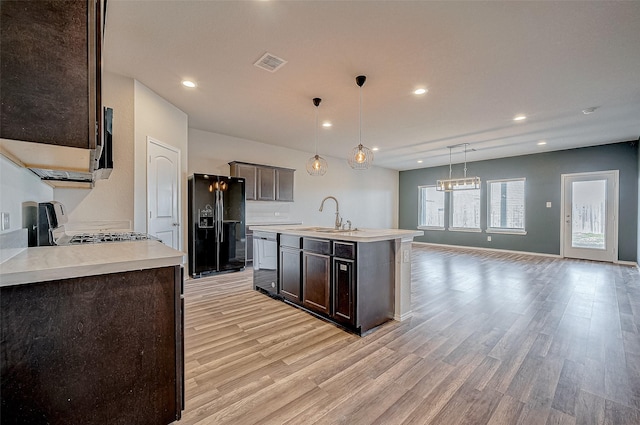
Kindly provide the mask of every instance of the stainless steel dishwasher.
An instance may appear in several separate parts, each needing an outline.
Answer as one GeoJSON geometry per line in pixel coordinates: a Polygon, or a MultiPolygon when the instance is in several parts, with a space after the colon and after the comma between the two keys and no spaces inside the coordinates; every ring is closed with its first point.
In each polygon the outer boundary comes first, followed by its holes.
{"type": "Polygon", "coordinates": [[[253,275],[254,289],[259,290],[273,297],[279,298],[277,268],[278,260],[277,233],[255,231],[253,234],[253,275]]]}

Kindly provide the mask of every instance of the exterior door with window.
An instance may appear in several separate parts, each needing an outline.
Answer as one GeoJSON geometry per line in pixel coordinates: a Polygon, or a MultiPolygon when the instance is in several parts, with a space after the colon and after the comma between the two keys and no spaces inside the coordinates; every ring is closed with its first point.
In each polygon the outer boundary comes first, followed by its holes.
{"type": "Polygon", "coordinates": [[[613,262],[617,260],[618,183],[618,170],[602,172],[562,175],[563,195],[563,214],[562,231],[563,257],[613,262]]]}

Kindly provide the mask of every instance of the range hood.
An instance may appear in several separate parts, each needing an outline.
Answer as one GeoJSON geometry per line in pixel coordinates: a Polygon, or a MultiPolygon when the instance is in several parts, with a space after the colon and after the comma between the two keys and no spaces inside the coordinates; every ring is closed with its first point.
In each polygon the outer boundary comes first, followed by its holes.
{"type": "Polygon", "coordinates": [[[96,180],[107,179],[110,175],[113,167],[112,148],[112,112],[111,108],[105,108],[105,119],[103,144],[96,149],[87,149],[40,143],[28,142],[5,139],[0,139],[0,153],[19,166],[29,169],[48,184],[54,187],[81,188],[93,188],[96,180]]]}

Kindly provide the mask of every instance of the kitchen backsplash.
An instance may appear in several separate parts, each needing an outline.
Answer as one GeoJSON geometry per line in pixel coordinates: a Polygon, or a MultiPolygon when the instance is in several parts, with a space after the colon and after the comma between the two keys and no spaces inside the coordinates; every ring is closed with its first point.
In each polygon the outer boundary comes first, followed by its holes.
{"type": "Polygon", "coordinates": [[[269,224],[284,223],[301,222],[298,218],[292,216],[291,209],[292,203],[255,201],[247,201],[246,206],[246,224],[269,224]]]}
{"type": "Polygon", "coordinates": [[[0,264],[3,262],[16,255],[27,248],[28,242],[27,231],[28,230],[25,228],[15,230],[15,231],[0,233],[0,264]]]}

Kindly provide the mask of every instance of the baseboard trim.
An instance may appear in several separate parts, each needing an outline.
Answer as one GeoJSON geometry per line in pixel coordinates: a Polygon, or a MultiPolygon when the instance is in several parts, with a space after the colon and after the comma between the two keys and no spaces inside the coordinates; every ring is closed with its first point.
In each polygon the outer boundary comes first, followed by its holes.
{"type": "Polygon", "coordinates": [[[393,320],[401,322],[410,318],[413,314],[412,310],[401,315],[394,314],[393,320]]]}
{"type": "MultiPolygon", "coordinates": [[[[466,246],[443,244],[433,243],[414,241],[413,244],[418,244],[430,246],[451,248],[467,250],[486,251],[504,253],[509,253],[523,255],[539,256],[543,257],[556,258],[567,258],[560,255],[534,252],[509,250],[491,248],[466,246]]],[[[616,260],[611,264],[617,264],[625,266],[637,267],[640,268],[640,264],[639,266],[638,263],[631,261],[622,261],[616,260]]]]}
{"type": "Polygon", "coordinates": [[[630,261],[614,261],[614,264],[617,264],[627,266],[638,267],[638,265],[636,262],[630,261]]]}
{"type": "Polygon", "coordinates": [[[484,251],[504,253],[509,253],[522,255],[526,255],[539,256],[553,258],[564,258],[561,256],[556,254],[538,253],[537,252],[519,251],[502,249],[479,247],[464,246],[422,242],[414,241],[413,244],[419,244],[438,247],[442,247],[460,249],[469,250],[484,251]]]}

